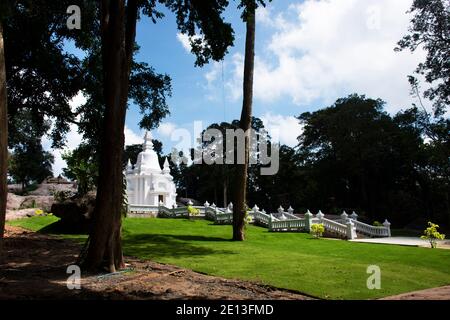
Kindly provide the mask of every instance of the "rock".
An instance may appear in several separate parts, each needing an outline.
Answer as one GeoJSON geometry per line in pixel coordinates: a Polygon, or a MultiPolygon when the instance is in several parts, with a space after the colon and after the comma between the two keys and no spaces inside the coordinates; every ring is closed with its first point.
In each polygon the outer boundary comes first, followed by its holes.
{"type": "Polygon", "coordinates": [[[7,207],[6,205],[7,210],[16,210],[20,208],[24,200],[24,197],[16,195],[12,193],[8,193],[7,198],[7,207]]]}
{"type": "Polygon", "coordinates": [[[29,208],[33,208],[37,209],[38,208],[44,211],[45,212],[51,212],[51,208],[53,204],[55,201],[53,196],[24,196],[23,198],[24,200],[19,208],[24,209],[29,208]]]}
{"type": "Polygon", "coordinates": [[[53,214],[61,219],[61,223],[65,226],[73,230],[77,230],[81,229],[85,230],[89,227],[90,221],[95,204],[95,193],[89,193],[88,195],[81,197],[74,197],[59,203],[53,203],[51,210],[53,214]]]}
{"type": "Polygon", "coordinates": [[[77,191],[76,185],[74,184],[57,184],[41,183],[36,190],[32,191],[28,194],[38,196],[51,196],[55,193],[53,192],[67,191],[71,192],[75,194],[77,191]]]}
{"type": "Polygon", "coordinates": [[[6,221],[20,219],[30,217],[35,215],[35,211],[38,209],[30,208],[29,209],[9,210],[6,211],[6,221]]]}

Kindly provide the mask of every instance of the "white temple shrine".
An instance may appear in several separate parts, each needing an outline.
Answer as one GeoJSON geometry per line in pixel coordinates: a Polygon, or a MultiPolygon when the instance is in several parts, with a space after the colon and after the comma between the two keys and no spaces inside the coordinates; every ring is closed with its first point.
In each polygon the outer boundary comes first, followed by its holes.
{"type": "Polygon", "coordinates": [[[128,204],[135,206],[158,206],[161,202],[166,207],[171,208],[176,206],[176,188],[170,173],[169,163],[166,157],[163,168],[160,167],[157,153],[154,150],[151,135],[147,131],[144,137],[143,150],[138,156],[136,164],[132,166],[130,159],[127,165],[126,170],[128,204]]]}

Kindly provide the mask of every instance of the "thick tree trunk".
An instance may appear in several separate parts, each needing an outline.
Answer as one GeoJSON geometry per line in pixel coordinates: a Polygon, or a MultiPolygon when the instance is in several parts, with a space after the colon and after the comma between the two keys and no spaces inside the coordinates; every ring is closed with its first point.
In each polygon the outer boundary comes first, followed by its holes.
{"type": "Polygon", "coordinates": [[[8,151],[7,147],[8,141],[8,128],[7,105],[6,78],[6,73],[4,49],[3,32],[2,24],[0,20],[0,261],[2,256],[3,239],[6,213],[7,191],[7,165],[8,151]]]}
{"type": "Polygon", "coordinates": [[[98,189],[97,193],[96,206],[93,218],[93,228],[90,235],[90,241],[85,263],[88,268],[94,270],[104,266],[112,273],[124,266],[121,241],[121,223],[122,217],[121,212],[123,192],[123,181],[122,160],[124,145],[124,131],[132,53],[135,37],[137,14],[136,1],[129,0],[126,9],[124,0],[117,1],[103,0],[101,9],[102,45],[104,81],[105,112],[101,148],[98,189]]]}
{"type": "Polygon", "coordinates": [[[3,32],[3,28],[0,20],[0,261],[4,255],[2,255],[4,231],[6,214],[7,190],[7,165],[8,151],[7,147],[8,141],[8,128],[7,105],[6,78],[6,73],[4,49],[3,32]]]}
{"type": "Polygon", "coordinates": [[[226,180],[224,180],[223,185],[223,198],[224,208],[226,208],[228,204],[227,201],[228,201],[227,196],[227,184],[226,180]]]}
{"type": "Polygon", "coordinates": [[[235,201],[233,215],[233,240],[238,241],[243,241],[245,238],[244,229],[245,225],[246,205],[247,176],[248,170],[250,137],[249,136],[249,130],[251,126],[253,91],[254,60],[255,52],[255,6],[253,5],[248,8],[248,14],[246,24],[246,43],[244,69],[243,92],[243,105],[240,122],[240,128],[246,132],[245,143],[245,164],[238,164],[237,169],[235,187],[235,201]]]}

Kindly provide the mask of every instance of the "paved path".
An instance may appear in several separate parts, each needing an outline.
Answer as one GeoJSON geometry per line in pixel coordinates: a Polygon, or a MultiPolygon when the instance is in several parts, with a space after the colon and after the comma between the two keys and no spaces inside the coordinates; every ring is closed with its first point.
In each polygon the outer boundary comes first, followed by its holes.
{"type": "MultiPolygon", "coordinates": [[[[429,246],[428,242],[417,237],[390,237],[388,238],[371,238],[357,239],[351,240],[349,241],[358,242],[368,243],[387,244],[391,244],[409,246],[429,246]]],[[[450,241],[446,240],[442,241],[439,241],[438,247],[445,247],[450,245],[450,241]]]]}

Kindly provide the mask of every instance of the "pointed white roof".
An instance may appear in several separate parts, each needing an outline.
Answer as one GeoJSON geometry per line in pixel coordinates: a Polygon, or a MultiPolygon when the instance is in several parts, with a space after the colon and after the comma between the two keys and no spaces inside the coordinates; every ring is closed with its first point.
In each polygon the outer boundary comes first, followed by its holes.
{"type": "Polygon", "coordinates": [[[161,173],[161,168],[159,162],[157,153],[154,151],[153,146],[151,133],[147,131],[144,136],[143,151],[138,155],[137,162],[135,168],[135,172],[138,174],[142,174],[161,173]]]}

